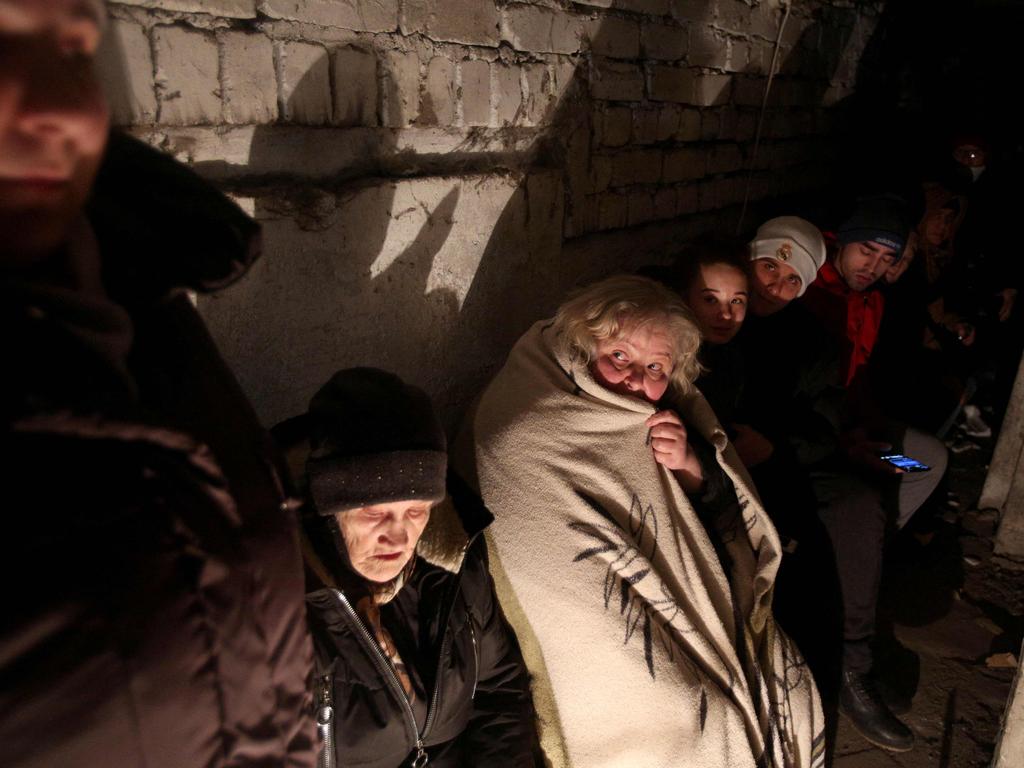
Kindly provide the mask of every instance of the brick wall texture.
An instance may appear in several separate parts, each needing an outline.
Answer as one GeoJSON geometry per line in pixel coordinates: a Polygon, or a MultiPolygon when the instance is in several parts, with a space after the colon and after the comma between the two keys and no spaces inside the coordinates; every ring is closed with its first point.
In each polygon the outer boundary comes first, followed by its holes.
{"type": "Polygon", "coordinates": [[[779,45],[773,87],[763,113],[761,108],[783,12],[777,0],[109,0],[110,30],[99,64],[117,123],[221,185],[264,223],[265,255],[247,279],[216,297],[199,299],[199,309],[266,424],[303,410],[311,394],[340,366],[375,365],[391,369],[430,391],[449,424],[484,384],[524,329],[553,310],[571,286],[664,258],[703,230],[733,231],[746,193],[754,204],[743,227],[755,227],[758,201],[811,192],[826,184],[837,104],[853,92],[859,59],[876,25],[882,0],[795,0],[779,45]],[[759,152],[753,152],[759,120],[763,126],[759,152]]]}
{"type": "MultiPolygon", "coordinates": [[[[230,127],[257,126],[269,131],[298,125],[343,132],[377,131],[373,152],[384,155],[399,142],[438,161],[436,135],[445,133],[453,168],[482,142],[489,148],[477,159],[478,165],[537,162],[537,152],[518,152],[518,159],[493,149],[516,134],[517,147],[548,147],[544,162],[571,162],[584,167],[566,168],[565,238],[735,206],[743,198],[750,170],[752,200],[820,185],[833,105],[852,93],[857,62],[877,19],[880,1],[795,0],[778,53],[778,71],[765,112],[761,148],[753,158],[755,132],[782,12],[776,0],[232,0],[119,0],[109,3],[112,25],[104,73],[110,82],[115,121],[173,150],[177,128],[207,129],[212,141],[230,127]],[[584,142],[583,150],[573,151],[570,142],[584,142]]],[[[236,163],[238,175],[260,175],[259,157],[252,166],[236,163]]],[[[386,176],[387,158],[377,157],[372,170],[386,176]]],[[[335,164],[329,164],[340,178],[357,174],[335,164]]]]}

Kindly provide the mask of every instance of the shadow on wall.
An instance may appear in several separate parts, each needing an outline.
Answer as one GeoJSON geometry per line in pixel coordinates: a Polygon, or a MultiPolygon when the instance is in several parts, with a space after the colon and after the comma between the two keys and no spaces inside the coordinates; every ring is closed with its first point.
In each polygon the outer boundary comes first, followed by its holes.
{"type": "MultiPolygon", "coordinates": [[[[519,161],[500,166],[490,152],[478,152],[473,139],[462,140],[454,153],[459,160],[446,164],[398,146],[399,130],[376,131],[371,159],[360,177],[273,186],[255,194],[255,214],[264,226],[266,256],[244,283],[200,307],[216,336],[230,346],[228,354],[268,423],[302,410],[309,396],[339,367],[369,364],[391,370],[430,391],[450,427],[522,331],[552,305],[563,281],[557,273],[561,236],[561,190],[556,175],[531,172],[519,161]]],[[[273,127],[255,131],[249,164],[265,168],[278,140],[273,127]]],[[[297,84],[284,108],[287,115],[321,89],[316,65],[297,84]]],[[[376,68],[385,84],[393,76],[384,57],[377,57],[376,68]]]]}
{"type": "MultiPolygon", "coordinates": [[[[418,107],[403,102],[399,88],[407,62],[390,51],[346,45],[302,62],[284,62],[296,72],[279,102],[277,123],[253,130],[247,165],[262,175],[227,181],[230,190],[250,202],[264,229],[264,256],[244,281],[215,297],[201,299],[200,309],[263,419],[268,425],[304,409],[311,393],[339,367],[373,365],[392,370],[430,391],[450,426],[501,363],[511,346],[532,322],[549,315],[571,287],[661,257],[706,226],[735,229],[753,130],[750,114],[760,102],[756,86],[766,61],[704,80],[701,101],[709,106],[738,103],[743,91],[744,127],[708,119],[683,140],[683,128],[653,132],[641,151],[678,155],[681,141],[702,143],[684,159],[697,166],[617,194],[603,172],[618,151],[602,138],[611,112],[630,106],[616,99],[637,98],[649,106],[642,81],[638,98],[621,95],[614,83],[620,31],[613,16],[590,32],[589,51],[578,55],[575,72],[547,84],[546,104],[523,101],[509,123],[528,109],[542,131],[514,127],[469,129],[460,133],[388,127],[410,122],[410,111],[423,116],[450,106],[424,98],[418,107]],[[662,204],[665,178],[671,178],[673,200],[651,238],[637,238],[633,210],[662,204]],[[714,166],[717,151],[737,138],[743,141],[742,167],[714,166]],[[365,126],[350,129],[289,127],[291,123],[365,126]],[[344,77],[347,89],[332,98],[328,82],[344,77]],[[691,221],[690,214],[721,208],[723,214],[691,221]]],[[[790,41],[770,103],[773,120],[788,119],[784,107],[799,100],[821,104],[854,26],[855,10],[826,7],[790,41]],[[812,84],[787,77],[809,68],[818,73],[812,84]]],[[[688,24],[712,20],[715,2],[686,3],[688,24]]],[[[212,179],[227,178],[225,162],[214,159],[195,163],[196,170],[212,179]]],[[[766,145],[756,167],[762,180],[771,175],[775,159],[766,145]]],[[[634,0],[615,0],[611,9],[632,10],[634,0]]],[[[671,61],[650,61],[648,73],[661,66],[670,74],[671,61]]],[[[132,73],[124,72],[114,87],[125,87],[132,73]]],[[[801,150],[791,141],[782,148],[791,155],[801,150]]],[[[743,228],[757,227],[752,211],[743,228]]]]}

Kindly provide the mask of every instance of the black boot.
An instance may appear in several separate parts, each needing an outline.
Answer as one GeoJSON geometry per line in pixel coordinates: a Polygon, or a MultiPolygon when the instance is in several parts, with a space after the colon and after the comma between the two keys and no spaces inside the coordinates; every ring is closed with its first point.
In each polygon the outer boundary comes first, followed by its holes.
{"type": "Polygon", "coordinates": [[[839,702],[839,711],[847,717],[859,733],[870,742],[884,749],[895,752],[907,752],[913,747],[915,738],[913,732],[891,712],[882,699],[873,682],[867,674],[845,671],[842,676],[842,684],[839,702]]]}
{"type": "Polygon", "coordinates": [[[912,708],[913,698],[912,694],[904,691],[897,686],[887,681],[883,678],[877,678],[874,682],[878,693],[882,700],[888,708],[890,712],[897,716],[906,714],[910,712],[912,708]]]}

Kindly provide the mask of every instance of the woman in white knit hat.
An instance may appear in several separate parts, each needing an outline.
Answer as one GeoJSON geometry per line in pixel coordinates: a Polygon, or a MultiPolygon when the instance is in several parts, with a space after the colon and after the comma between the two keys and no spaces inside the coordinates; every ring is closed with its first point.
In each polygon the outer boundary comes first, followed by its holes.
{"type": "Polygon", "coordinates": [[[795,216],[782,216],[766,221],[758,230],[751,244],[752,280],[751,309],[757,315],[773,314],[786,306],[794,299],[802,296],[813,281],[826,258],[826,245],[819,229],[806,220],[795,216]]]}

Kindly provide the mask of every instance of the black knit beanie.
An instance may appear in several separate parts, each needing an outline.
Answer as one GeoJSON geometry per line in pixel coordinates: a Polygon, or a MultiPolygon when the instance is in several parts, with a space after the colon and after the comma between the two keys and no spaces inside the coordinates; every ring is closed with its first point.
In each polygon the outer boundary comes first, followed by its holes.
{"type": "Polygon", "coordinates": [[[859,242],[872,242],[893,249],[897,260],[902,256],[912,225],[908,205],[904,199],[894,194],[883,194],[859,199],[852,215],[839,226],[837,233],[837,239],[841,245],[859,242]]]}
{"type": "Polygon", "coordinates": [[[422,390],[407,384],[394,374],[371,368],[353,368],[339,371],[312,398],[308,412],[311,453],[306,465],[310,493],[319,515],[330,515],[347,509],[412,499],[437,500],[444,498],[447,459],[445,435],[428,397],[422,390]]]}

